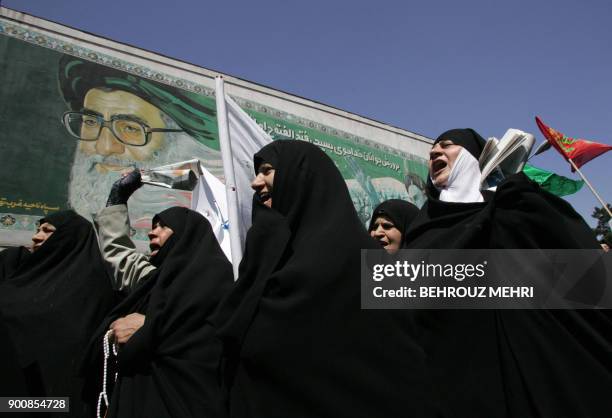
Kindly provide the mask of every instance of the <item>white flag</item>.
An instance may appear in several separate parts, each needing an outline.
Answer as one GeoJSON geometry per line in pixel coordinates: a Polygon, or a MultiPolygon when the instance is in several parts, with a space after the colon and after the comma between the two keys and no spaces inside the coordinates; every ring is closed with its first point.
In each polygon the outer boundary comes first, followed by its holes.
{"type": "Polygon", "coordinates": [[[232,151],[233,164],[236,188],[237,188],[240,238],[243,247],[246,236],[246,233],[251,225],[252,200],[254,191],[251,187],[251,183],[255,175],[253,163],[253,155],[267,144],[272,142],[272,138],[245,112],[226,94],[226,101],[228,113],[230,144],[232,151]]]}
{"type": "Polygon", "coordinates": [[[272,142],[272,138],[260,128],[254,120],[245,112],[228,96],[224,92],[224,85],[222,77],[217,77],[216,82],[217,114],[219,129],[219,134],[226,184],[229,220],[229,230],[232,242],[232,251],[235,276],[237,276],[237,269],[241,258],[247,231],[250,229],[253,192],[250,186],[251,182],[255,175],[253,164],[253,154],[260,150],[265,145],[272,142]]]}
{"type": "Polygon", "coordinates": [[[225,187],[221,181],[207,170],[199,162],[199,180],[197,186],[193,191],[192,202],[192,209],[203,215],[210,223],[213,231],[223,251],[228,259],[232,261],[231,254],[231,250],[228,226],[228,214],[225,187]]]}

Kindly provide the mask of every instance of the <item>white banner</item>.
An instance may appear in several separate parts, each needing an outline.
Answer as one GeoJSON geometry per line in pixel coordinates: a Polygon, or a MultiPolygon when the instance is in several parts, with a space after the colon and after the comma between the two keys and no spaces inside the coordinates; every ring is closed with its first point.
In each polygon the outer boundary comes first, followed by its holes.
{"type": "Polygon", "coordinates": [[[238,265],[241,259],[247,232],[251,225],[251,216],[253,191],[250,185],[255,175],[253,164],[253,155],[267,144],[272,142],[272,138],[246,113],[228,96],[224,92],[223,78],[218,77],[216,86],[217,108],[217,113],[219,129],[219,138],[221,146],[226,185],[229,220],[229,230],[232,242],[232,249],[235,278],[237,278],[238,265]]]}
{"type": "Polygon", "coordinates": [[[252,200],[254,191],[251,187],[251,183],[255,175],[253,164],[253,155],[263,147],[272,142],[272,138],[260,128],[258,124],[235,103],[230,97],[226,95],[226,102],[228,113],[230,144],[232,153],[235,183],[237,189],[240,239],[243,247],[247,231],[251,225],[252,200]]]}

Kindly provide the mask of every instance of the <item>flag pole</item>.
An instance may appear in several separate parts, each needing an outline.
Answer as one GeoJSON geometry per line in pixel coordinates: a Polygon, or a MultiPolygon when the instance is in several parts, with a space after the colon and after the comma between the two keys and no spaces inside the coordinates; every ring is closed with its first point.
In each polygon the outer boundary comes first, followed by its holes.
{"type": "Polygon", "coordinates": [[[217,118],[220,144],[225,180],[225,186],[228,206],[229,226],[230,244],[232,260],[232,264],[235,281],[238,277],[238,268],[242,255],[242,250],[240,240],[237,191],[233,163],[232,151],[230,142],[228,117],[224,89],[224,80],[220,75],[215,78],[216,84],[216,96],[217,118]]]}
{"type": "Polygon", "coordinates": [[[612,213],[605,202],[603,200],[590,183],[581,171],[576,165],[571,158],[568,158],[568,160],[575,171],[577,171],[580,176],[590,189],[592,192],[602,205],[602,206],[607,212],[612,219],[612,213]]]}

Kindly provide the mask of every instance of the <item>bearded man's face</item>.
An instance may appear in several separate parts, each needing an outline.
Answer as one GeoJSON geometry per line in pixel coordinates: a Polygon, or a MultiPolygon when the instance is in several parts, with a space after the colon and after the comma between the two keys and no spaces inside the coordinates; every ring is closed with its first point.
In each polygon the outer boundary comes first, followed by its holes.
{"type": "MultiPolygon", "coordinates": [[[[83,216],[89,217],[103,208],[112,185],[120,176],[122,172],[128,171],[134,168],[151,168],[198,157],[205,160],[212,157],[220,159],[219,153],[202,145],[185,133],[152,132],[144,146],[133,146],[120,142],[108,126],[103,126],[100,131],[97,140],[79,141],[72,168],[69,192],[70,206],[83,216]]],[[[126,118],[138,121],[150,128],[167,128],[167,122],[173,122],[156,107],[137,96],[123,91],[109,91],[101,89],[92,89],[86,94],[84,102],[84,112],[101,117],[106,121],[111,121],[115,118],[126,118]]],[[[153,215],[171,206],[190,206],[191,193],[166,189],[145,185],[131,197],[128,205],[133,227],[138,228],[148,228],[153,215]]],[[[83,122],[82,130],[88,129],[83,122]]],[[[126,125],[125,129],[133,129],[126,125]]]]}

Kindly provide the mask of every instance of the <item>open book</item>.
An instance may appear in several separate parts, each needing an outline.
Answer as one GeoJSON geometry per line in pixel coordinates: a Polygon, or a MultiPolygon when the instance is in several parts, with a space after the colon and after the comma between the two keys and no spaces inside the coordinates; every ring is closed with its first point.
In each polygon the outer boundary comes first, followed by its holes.
{"type": "Polygon", "coordinates": [[[516,173],[522,170],[524,165],[535,142],[535,137],[531,134],[522,131],[517,129],[509,129],[501,139],[494,138],[489,138],[486,143],[479,159],[479,163],[481,172],[481,184],[483,188],[495,186],[504,176],[516,173]]]}

